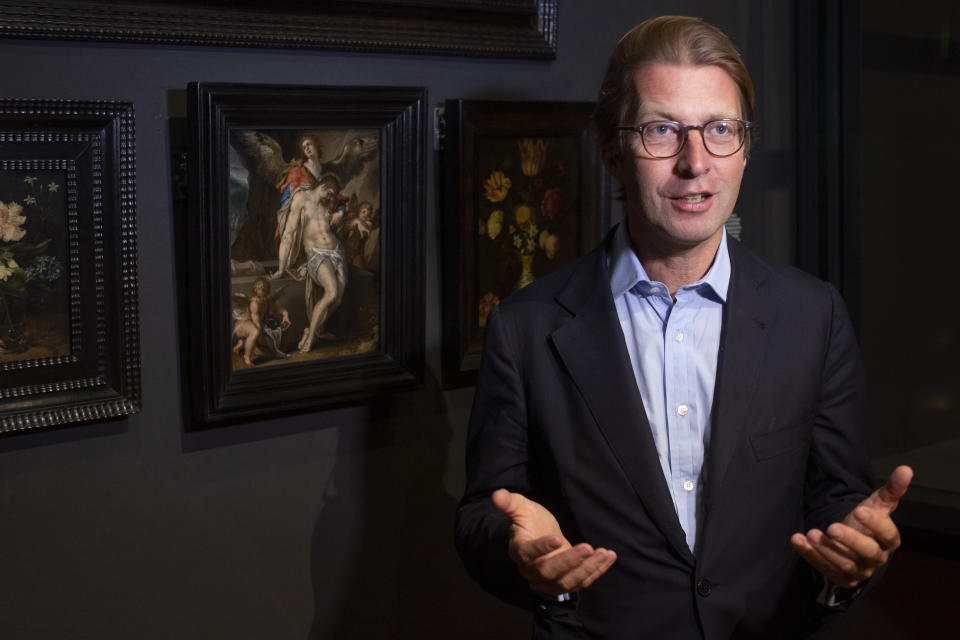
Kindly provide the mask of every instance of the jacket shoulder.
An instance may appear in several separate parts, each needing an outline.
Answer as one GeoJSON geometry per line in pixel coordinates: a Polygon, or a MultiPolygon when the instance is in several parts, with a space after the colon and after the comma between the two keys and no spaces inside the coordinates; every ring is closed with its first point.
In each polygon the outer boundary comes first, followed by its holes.
{"type": "Polygon", "coordinates": [[[733,277],[739,279],[744,283],[763,290],[764,294],[778,300],[781,303],[808,303],[812,300],[822,300],[826,302],[838,295],[833,285],[801,269],[765,257],[732,238],[728,241],[733,277]]]}

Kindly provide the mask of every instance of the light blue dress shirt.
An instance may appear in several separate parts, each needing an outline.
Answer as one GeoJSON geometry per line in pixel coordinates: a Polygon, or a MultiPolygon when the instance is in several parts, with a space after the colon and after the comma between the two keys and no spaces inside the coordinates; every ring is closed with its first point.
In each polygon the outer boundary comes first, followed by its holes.
{"type": "Polygon", "coordinates": [[[710,437],[710,417],[714,391],[723,311],[730,279],[730,265],[725,229],[714,262],[703,278],[678,290],[674,302],[665,284],[650,280],[631,247],[625,223],[615,233],[610,262],[610,286],[635,377],[647,415],[663,472],[690,550],[694,549],[702,488],[701,472],[710,437]]]}

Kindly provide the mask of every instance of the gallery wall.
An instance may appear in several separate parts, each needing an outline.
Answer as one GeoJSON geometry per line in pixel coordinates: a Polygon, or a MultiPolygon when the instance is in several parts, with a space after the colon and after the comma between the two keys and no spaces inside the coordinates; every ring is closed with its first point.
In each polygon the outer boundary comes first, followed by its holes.
{"type": "Polygon", "coordinates": [[[463,485],[463,444],[473,389],[443,390],[439,386],[440,318],[439,220],[457,214],[438,205],[436,152],[428,149],[426,188],[426,374],[423,389],[394,394],[358,405],[186,434],[181,416],[181,370],[170,144],[170,119],[185,116],[184,93],[189,81],[427,87],[430,107],[450,98],[512,100],[593,100],[610,50],[623,31],[645,18],[665,12],[699,15],[723,27],[741,47],[759,90],[759,135],[739,206],[745,242],[786,262],[793,259],[792,3],[631,0],[594,2],[560,1],[558,55],[549,61],[0,39],[0,94],[6,97],[129,101],[135,105],[143,409],[129,419],[0,437],[0,628],[9,638],[236,638],[527,638],[528,618],[485,595],[463,575],[452,546],[453,511],[463,485]]]}

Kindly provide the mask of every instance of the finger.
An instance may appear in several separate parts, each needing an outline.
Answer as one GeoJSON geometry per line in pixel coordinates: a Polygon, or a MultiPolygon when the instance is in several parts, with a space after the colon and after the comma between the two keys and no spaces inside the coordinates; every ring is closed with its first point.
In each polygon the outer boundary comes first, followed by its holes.
{"type": "Polygon", "coordinates": [[[799,555],[815,569],[823,575],[831,582],[841,587],[854,587],[859,581],[843,574],[838,568],[821,555],[818,550],[811,545],[808,537],[796,532],[791,538],[791,544],[799,555]]]}
{"type": "Polygon", "coordinates": [[[516,562],[526,564],[532,564],[538,559],[562,547],[564,542],[558,536],[545,536],[537,539],[518,541],[514,540],[510,546],[509,553],[512,559],[516,562]]]}
{"type": "Polygon", "coordinates": [[[616,553],[603,549],[598,549],[593,551],[568,571],[551,579],[543,578],[531,581],[531,585],[536,589],[554,595],[561,593],[572,593],[586,588],[606,572],[616,559],[616,553]]]}
{"type": "Polygon", "coordinates": [[[539,578],[549,581],[554,581],[578,568],[595,553],[593,547],[585,542],[571,548],[540,559],[533,563],[533,567],[537,573],[539,578]]]}
{"type": "Polygon", "coordinates": [[[616,553],[610,550],[599,549],[604,554],[601,561],[593,571],[574,588],[574,590],[581,590],[590,586],[600,577],[613,565],[617,558],[616,553]]]}
{"type": "Polygon", "coordinates": [[[604,567],[612,564],[610,557],[610,552],[603,549],[597,549],[581,563],[570,571],[557,579],[557,581],[566,592],[574,592],[584,588],[590,584],[588,581],[593,575],[605,571],[604,567]]]}
{"type": "Polygon", "coordinates": [[[853,519],[862,526],[854,528],[858,530],[867,528],[867,534],[874,538],[883,550],[892,551],[899,547],[901,540],[899,530],[887,511],[871,509],[862,506],[856,508],[852,513],[853,519]]]}
{"type": "Polygon", "coordinates": [[[838,545],[837,550],[842,552],[847,557],[854,561],[861,569],[868,568],[875,568],[885,563],[889,554],[874,538],[839,523],[833,523],[827,530],[828,539],[838,545]]]}
{"type": "Polygon", "coordinates": [[[835,576],[843,583],[851,583],[856,584],[870,577],[876,569],[877,563],[862,559],[859,555],[848,547],[834,540],[819,530],[811,530],[807,535],[808,540],[817,553],[829,563],[835,576]]]}

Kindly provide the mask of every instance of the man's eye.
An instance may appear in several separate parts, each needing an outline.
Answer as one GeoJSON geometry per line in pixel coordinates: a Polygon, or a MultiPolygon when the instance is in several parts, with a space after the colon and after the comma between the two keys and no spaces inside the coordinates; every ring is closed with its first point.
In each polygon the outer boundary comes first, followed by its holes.
{"type": "Polygon", "coordinates": [[[731,134],[732,130],[729,124],[725,123],[717,123],[712,127],[711,131],[714,135],[719,136],[727,136],[731,134]]]}
{"type": "Polygon", "coordinates": [[[673,133],[673,127],[667,124],[655,124],[650,127],[650,131],[653,135],[662,136],[668,135],[673,133]]]}

